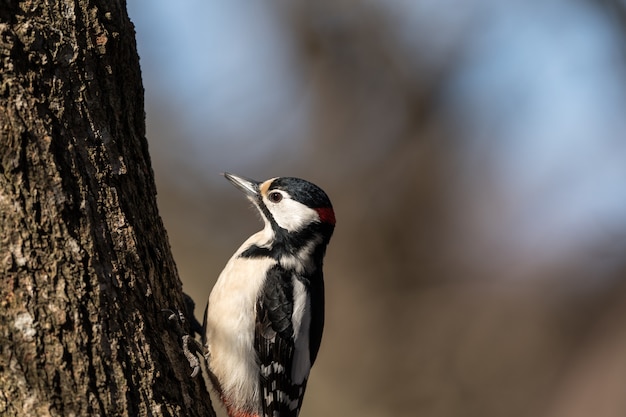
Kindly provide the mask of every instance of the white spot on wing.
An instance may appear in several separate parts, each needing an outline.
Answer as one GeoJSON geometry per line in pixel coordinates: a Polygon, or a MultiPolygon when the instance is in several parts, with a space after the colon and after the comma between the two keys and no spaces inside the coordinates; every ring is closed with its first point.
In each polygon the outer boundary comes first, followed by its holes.
{"type": "Polygon", "coordinates": [[[293,277],[293,285],[294,307],[292,317],[295,339],[295,348],[292,371],[292,381],[296,384],[302,384],[309,374],[311,366],[310,360],[309,341],[310,322],[311,322],[310,298],[303,283],[293,277]]]}
{"type": "Polygon", "coordinates": [[[277,402],[287,405],[291,410],[295,410],[300,405],[300,401],[299,397],[294,398],[292,399],[288,394],[283,391],[276,390],[271,394],[265,395],[265,400],[267,405],[271,405],[274,401],[274,394],[276,397],[277,402]]]}
{"type": "Polygon", "coordinates": [[[268,376],[272,374],[281,374],[285,373],[285,369],[284,366],[279,363],[275,362],[265,366],[261,365],[261,375],[266,376],[268,376]]]}

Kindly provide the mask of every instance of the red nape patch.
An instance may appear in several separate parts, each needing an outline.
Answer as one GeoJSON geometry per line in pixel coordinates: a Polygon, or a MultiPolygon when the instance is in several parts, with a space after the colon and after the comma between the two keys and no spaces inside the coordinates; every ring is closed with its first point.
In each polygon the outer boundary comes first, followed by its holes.
{"type": "Polygon", "coordinates": [[[332,208],[318,208],[314,209],[316,210],[318,214],[321,221],[321,222],[330,224],[335,225],[335,216],[334,212],[332,208]]]}

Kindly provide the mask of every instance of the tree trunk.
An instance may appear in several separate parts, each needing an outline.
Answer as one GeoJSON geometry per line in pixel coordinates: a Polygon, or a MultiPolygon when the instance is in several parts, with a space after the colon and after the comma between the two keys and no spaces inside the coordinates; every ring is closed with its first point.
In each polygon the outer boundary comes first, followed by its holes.
{"type": "Polygon", "coordinates": [[[181,286],[156,203],[156,191],[146,142],[143,91],[133,27],[127,15],[124,1],[89,0],[23,1],[0,1],[0,416],[203,416],[214,415],[202,378],[189,378],[191,370],[182,352],[178,335],[161,308],[183,308],[181,286]]]}

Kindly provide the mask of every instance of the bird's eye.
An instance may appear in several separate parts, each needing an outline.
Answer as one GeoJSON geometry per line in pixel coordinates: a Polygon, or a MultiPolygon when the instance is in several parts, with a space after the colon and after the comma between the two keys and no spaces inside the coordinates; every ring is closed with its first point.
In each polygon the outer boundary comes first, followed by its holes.
{"type": "Polygon", "coordinates": [[[281,201],[283,197],[281,193],[277,192],[271,192],[268,196],[269,201],[274,202],[272,203],[277,203],[281,201]]]}

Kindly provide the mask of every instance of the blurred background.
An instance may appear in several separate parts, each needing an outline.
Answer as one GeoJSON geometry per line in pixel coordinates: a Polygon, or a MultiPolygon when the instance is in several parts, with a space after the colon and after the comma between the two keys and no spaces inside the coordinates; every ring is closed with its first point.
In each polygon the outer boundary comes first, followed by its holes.
{"type": "Polygon", "coordinates": [[[145,87],[149,144],[159,192],[159,203],[185,290],[196,300],[199,318],[212,285],[231,253],[262,224],[243,196],[218,174],[227,171],[262,180],[276,176],[300,176],[325,188],[336,208],[337,228],[326,257],[327,321],[321,352],[313,371],[301,416],[558,417],[626,416],[626,2],[622,0],[364,0],[268,1],[230,0],[128,0],[129,13],[135,25],[145,87]]]}

